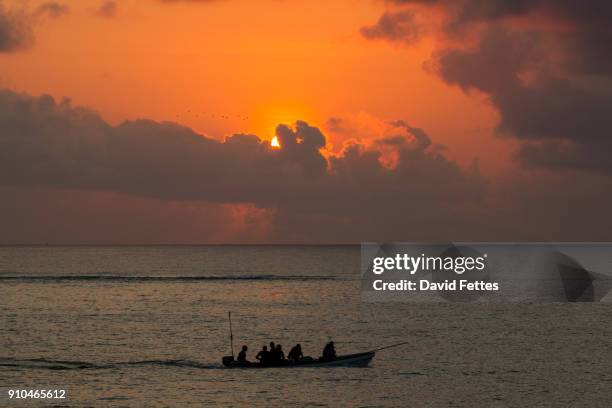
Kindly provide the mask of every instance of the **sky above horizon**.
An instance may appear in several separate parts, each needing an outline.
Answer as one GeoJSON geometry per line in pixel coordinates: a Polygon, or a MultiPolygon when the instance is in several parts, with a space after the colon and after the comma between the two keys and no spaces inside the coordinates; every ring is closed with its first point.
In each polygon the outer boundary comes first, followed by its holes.
{"type": "Polygon", "coordinates": [[[471,0],[148,0],[0,1],[0,243],[336,243],[402,240],[471,240],[606,241],[612,239],[612,223],[607,216],[611,201],[612,61],[607,45],[612,39],[612,6],[597,1],[527,0],[518,2],[471,0]],[[281,147],[269,144],[275,136],[281,147]]]}

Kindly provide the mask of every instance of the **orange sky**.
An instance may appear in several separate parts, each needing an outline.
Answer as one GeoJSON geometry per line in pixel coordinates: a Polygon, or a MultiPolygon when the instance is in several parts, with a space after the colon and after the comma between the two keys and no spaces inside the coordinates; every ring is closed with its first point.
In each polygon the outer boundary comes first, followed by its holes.
{"type": "MultiPolygon", "coordinates": [[[[119,2],[117,15],[111,19],[96,16],[99,0],[69,1],[70,13],[60,18],[40,17],[35,27],[36,45],[11,56],[1,56],[0,85],[33,94],[49,93],[58,98],[68,96],[74,104],[92,107],[113,123],[135,118],[177,121],[211,137],[220,138],[233,133],[253,133],[263,138],[271,138],[275,125],[301,119],[324,129],[327,118],[365,116],[387,120],[403,119],[429,133],[435,142],[449,145],[448,156],[466,164],[476,155],[488,170],[499,166],[499,156],[509,142],[491,137],[497,119],[496,114],[479,95],[464,95],[460,90],[446,85],[421,67],[433,50],[433,39],[426,39],[414,47],[402,47],[364,39],[359,32],[360,27],[373,23],[384,10],[384,4],[374,0],[285,1],[279,0],[240,0],[205,3],[189,2],[170,4],[155,0],[127,0],[119,2]]],[[[30,1],[28,9],[34,9],[42,1],[30,1]]],[[[334,143],[334,136],[326,131],[329,141],[334,143]]],[[[6,1],[7,5],[23,4],[6,1]]]]}
{"type": "Polygon", "coordinates": [[[477,240],[608,240],[609,197],[600,198],[610,185],[609,149],[612,61],[603,45],[610,34],[611,8],[593,0],[586,6],[546,0],[529,0],[517,8],[505,2],[483,2],[479,0],[411,2],[371,0],[0,0],[0,186],[3,190],[0,223],[5,226],[0,243],[40,243],[357,242],[365,240],[477,240]],[[282,147],[271,149],[268,142],[276,133],[282,147]],[[91,115],[77,107],[93,109],[102,116],[91,115]],[[66,96],[73,104],[58,103],[66,96]],[[507,137],[497,137],[498,127],[507,137]]]}

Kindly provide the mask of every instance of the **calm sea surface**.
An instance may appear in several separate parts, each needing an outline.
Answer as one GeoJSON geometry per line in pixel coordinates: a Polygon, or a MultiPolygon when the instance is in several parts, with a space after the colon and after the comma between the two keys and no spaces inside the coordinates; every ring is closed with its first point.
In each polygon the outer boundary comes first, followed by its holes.
{"type": "MultiPolygon", "coordinates": [[[[170,246],[166,247],[0,247],[0,387],[38,388],[67,387],[70,397],[67,406],[269,406],[516,407],[612,407],[612,303],[575,304],[479,304],[361,303],[359,280],[359,246],[309,246],[170,246]],[[298,341],[306,354],[319,355],[325,342],[334,339],[339,354],[357,352],[408,340],[408,345],[378,353],[370,368],[314,368],[254,370],[222,370],[220,358],[230,353],[227,312],[232,311],[236,348],[244,343],[250,346],[249,358],[272,339],[287,350],[298,341]]],[[[1,406],[27,406],[22,404],[0,400],[1,406]]]]}

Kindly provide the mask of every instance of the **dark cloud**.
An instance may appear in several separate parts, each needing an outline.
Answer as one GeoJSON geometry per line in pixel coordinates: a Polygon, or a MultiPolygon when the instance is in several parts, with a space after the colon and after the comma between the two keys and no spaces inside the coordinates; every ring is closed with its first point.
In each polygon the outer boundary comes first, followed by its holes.
{"type": "Polygon", "coordinates": [[[100,17],[107,18],[112,18],[116,16],[118,12],[118,5],[116,1],[110,0],[104,0],[96,12],[96,15],[100,17]]]}
{"type": "Polygon", "coordinates": [[[612,89],[598,88],[593,89],[580,86],[570,79],[557,77],[545,71],[546,67],[540,73],[541,53],[545,52],[538,44],[538,36],[521,33],[514,34],[495,27],[483,32],[477,49],[469,50],[445,49],[438,54],[438,72],[445,81],[458,85],[466,89],[475,89],[487,93],[495,106],[499,109],[501,116],[500,129],[511,133],[522,139],[547,139],[562,138],[581,143],[596,143],[607,140],[612,133],[612,120],[608,113],[612,108],[612,89]],[[536,73],[532,83],[526,83],[521,77],[522,72],[529,73],[533,69],[536,73]]]}
{"type": "Polygon", "coordinates": [[[540,33],[513,33],[497,27],[492,27],[483,32],[478,47],[471,50],[445,49],[439,52],[437,63],[439,75],[449,83],[458,85],[465,89],[476,89],[486,93],[500,114],[499,130],[503,133],[513,135],[525,143],[517,156],[527,164],[559,168],[567,167],[603,171],[612,171],[612,164],[604,152],[611,152],[612,120],[609,113],[612,109],[612,87],[606,86],[589,85],[589,81],[577,81],[570,75],[555,74],[551,62],[547,61],[540,33]],[[521,74],[534,76],[529,80],[522,79],[521,74]]]}
{"type": "Polygon", "coordinates": [[[425,131],[419,128],[413,127],[409,125],[404,121],[400,120],[392,121],[390,124],[398,128],[402,128],[407,130],[415,139],[420,149],[426,149],[431,146],[432,142],[430,138],[425,131]]]}
{"type": "Polygon", "coordinates": [[[369,39],[386,39],[392,41],[407,43],[415,42],[420,37],[420,29],[416,22],[414,13],[409,11],[401,11],[397,12],[385,12],[374,25],[362,27],[360,31],[363,36],[369,39]]]}
{"type": "Polygon", "coordinates": [[[28,47],[33,42],[33,36],[28,17],[23,13],[11,11],[6,8],[1,0],[0,1],[0,53],[5,52],[11,52],[28,47]]]}
{"type": "MultiPolygon", "coordinates": [[[[561,175],[546,173],[517,174],[488,181],[476,168],[464,169],[445,157],[424,131],[402,121],[384,122],[384,130],[364,141],[348,140],[338,153],[324,153],[325,137],[319,129],[299,120],[294,126],[280,125],[275,132],[283,148],[275,149],[255,135],[237,134],[219,141],[198,134],[176,123],[135,120],[112,126],[91,110],[72,106],[68,100],[58,102],[49,96],[33,97],[4,90],[0,94],[0,189],[3,199],[0,203],[0,242],[112,243],[209,242],[346,242],[404,240],[444,241],[449,240],[608,240],[612,224],[607,215],[612,202],[610,178],[594,173],[573,172],[561,175]]],[[[332,121],[342,132],[356,128],[339,116],[332,121]]],[[[524,150],[526,162],[552,159],[539,157],[540,151],[524,150]]],[[[552,160],[548,166],[565,166],[552,160]]],[[[563,146],[546,146],[550,149],[563,149],[563,146]]]]}
{"type": "MultiPolygon", "coordinates": [[[[506,18],[519,17],[527,18],[534,17],[564,24],[560,27],[548,27],[538,21],[531,27],[531,31],[540,33],[540,40],[546,39],[546,34],[556,37],[565,47],[568,69],[581,73],[589,73],[612,74],[612,56],[607,50],[607,46],[612,38],[612,3],[595,0],[578,1],[570,0],[519,0],[515,1],[493,0],[464,0],[456,2],[445,0],[440,0],[435,2],[446,7],[450,16],[446,29],[452,33],[454,29],[463,29],[475,23],[495,24],[506,18]]],[[[556,52],[556,49],[549,49],[548,52],[556,52]]],[[[505,28],[513,28],[507,24],[505,28]]]]}
{"type": "Polygon", "coordinates": [[[565,18],[583,24],[594,24],[598,25],[609,21],[612,5],[608,2],[596,0],[586,0],[578,2],[574,0],[516,0],[512,1],[502,0],[387,0],[389,4],[404,5],[436,5],[445,8],[450,17],[450,24],[455,25],[466,24],[474,22],[491,22],[498,19],[523,16],[537,13],[555,18],[565,18]]]}
{"type": "MultiPolygon", "coordinates": [[[[406,147],[417,149],[430,149],[438,151],[443,149],[442,145],[433,143],[428,135],[421,129],[411,126],[403,120],[389,121],[384,121],[374,116],[362,112],[356,115],[347,115],[328,118],[325,126],[326,130],[332,134],[335,142],[345,143],[349,141],[375,141],[380,146],[402,145],[406,147]]],[[[333,147],[342,147],[342,144],[333,147]]],[[[333,149],[335,152],[339,149],[333,149]]]]}
{"type": "MultiPolygon", "coordinates": [[[[516,156],[529,167],[571,168],[612,172],[612,165],[607,156],[611,151],[612,119],[612,56],[608,49],[612,39],[612,3],[593,0],[578,2],[571,0],[524,0],[512,1],[493,0],[427,1],[395,0],[388,3],[408,7],[402,12],[413,12],[410,7],[416,4],[435,5],[445,11],[447,18],[442,30],[455,46],[441,46],[427,66],[445,81],[469,91],[477,90],[486,94],[500,115],[499,131],[503,134],[515,136],[524,144],[516,156]],[[475,45],[468,41],[475,35],[477,40],[475,45]]],[[[387,31],[392,34],[385,36],[389,41],[399,41],[392,26],[387,31]]]]}
{"type": "MultiPolygon", "coordinates": [[[[4,90],[0,95],[0,124],[5,131],[0,140],[3,171],[0,180],[3,185],[109,190],[131,194],[159,198],[207,200],[221,202],[274,202],[289,194],[299,195],[304,193],[304,188],[316,188],[329,182],[340,183],[333,176],[337,166],[342,166],[344,156],[335,157],[329,164],[319,151],[325,144],[325,137],[318,129],[298,120],[293,128],[286,125],[278,125],[276,132],[282,148],[274,149],[254,135],[234,135],[221,142],[196,134],[192,130],[170,122],[160,123],[147,120],[130,121],[115,127],[111,126],[90,110],[72,107],[69,101],[56,102],[49,96],[34,98],[4,90]]],[[[424,160],[438,163],[438,159],[427,155],[424,144],[417,149],[411,148],[401,154],[422,154],[424,160]]],[[[360,148],[355,151],[368,157],[378,157],[376,152],[363,152],[360,148]]],[[[382,169],[379,164],[373,168],[374,173],[382,169]]]]}
{"type": "Polygon", "coordinates": [[[8,188],[97,191],[156,200],[191,201],[225,204],[248,203],[274,212],[275,239],[354,242],[360,239],[382,237],[392,231],[405,231],[401,224],[419,236],[450,233],[449,224],[455,228],[468,223],[466,208],[476,207],[482,198],[483,184],[480,175],[464,170],[438,153],[428,151],[428,138],[423,132],[421,141],[407,140],[405,144],[390,140],[385,146],[394,150],[398,160],[392,169],[380,162],[384,152],[358,143],[348,144],[342,152],[326,159],[320,152],[326,139],[319,129],[299,120],[294,126],[280,125],[276,132],[282,147],[278,150],[253,135],[234,135],[221,142],[205,137],[177,124],[138,120],[112,126],[88,109],[74,107],[67,101],[56,102],[49,95],[35,98],[2,90],[0,98],[0,185],[8,188]]]}
{"type": "Polygon", "coordinates": [[[61,17],[70,13],[70,9],[67,5],[63,4],[53,1],[49,1],[42,4],[36,9],[36,14],[40,15],[45,14],[53,18],[57,18],[61,17]]]}

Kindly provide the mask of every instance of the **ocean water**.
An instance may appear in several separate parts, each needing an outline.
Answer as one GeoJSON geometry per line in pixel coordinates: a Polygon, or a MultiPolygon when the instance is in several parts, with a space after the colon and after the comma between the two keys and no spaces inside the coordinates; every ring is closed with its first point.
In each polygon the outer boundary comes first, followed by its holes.
{"type": "MultiPolygon", "coordinates": [[[[167,246],[163,247],[0,247],[0,388],[66,388],[70,398],[57,406],[200,406],[459,407],[612,407],[612,307],[611,303],[550,304],[365,303],[360,299],[359,246],[167,246]],[[235,348],[247,343],[250,357],[271,340],[282,344],[286,351],[298,341],[306,354],[318,356],[325,342],[334,339],[339,354],[363,351],[408,340],[408,345],[379,352],[369,368],[308,368],[253,370],[223,370],[220,357],[230,353],[227,312],[232,311],[235,348]]],[[[35,404],[0,400],[2,406],[27,406],[35,404]]]]}

